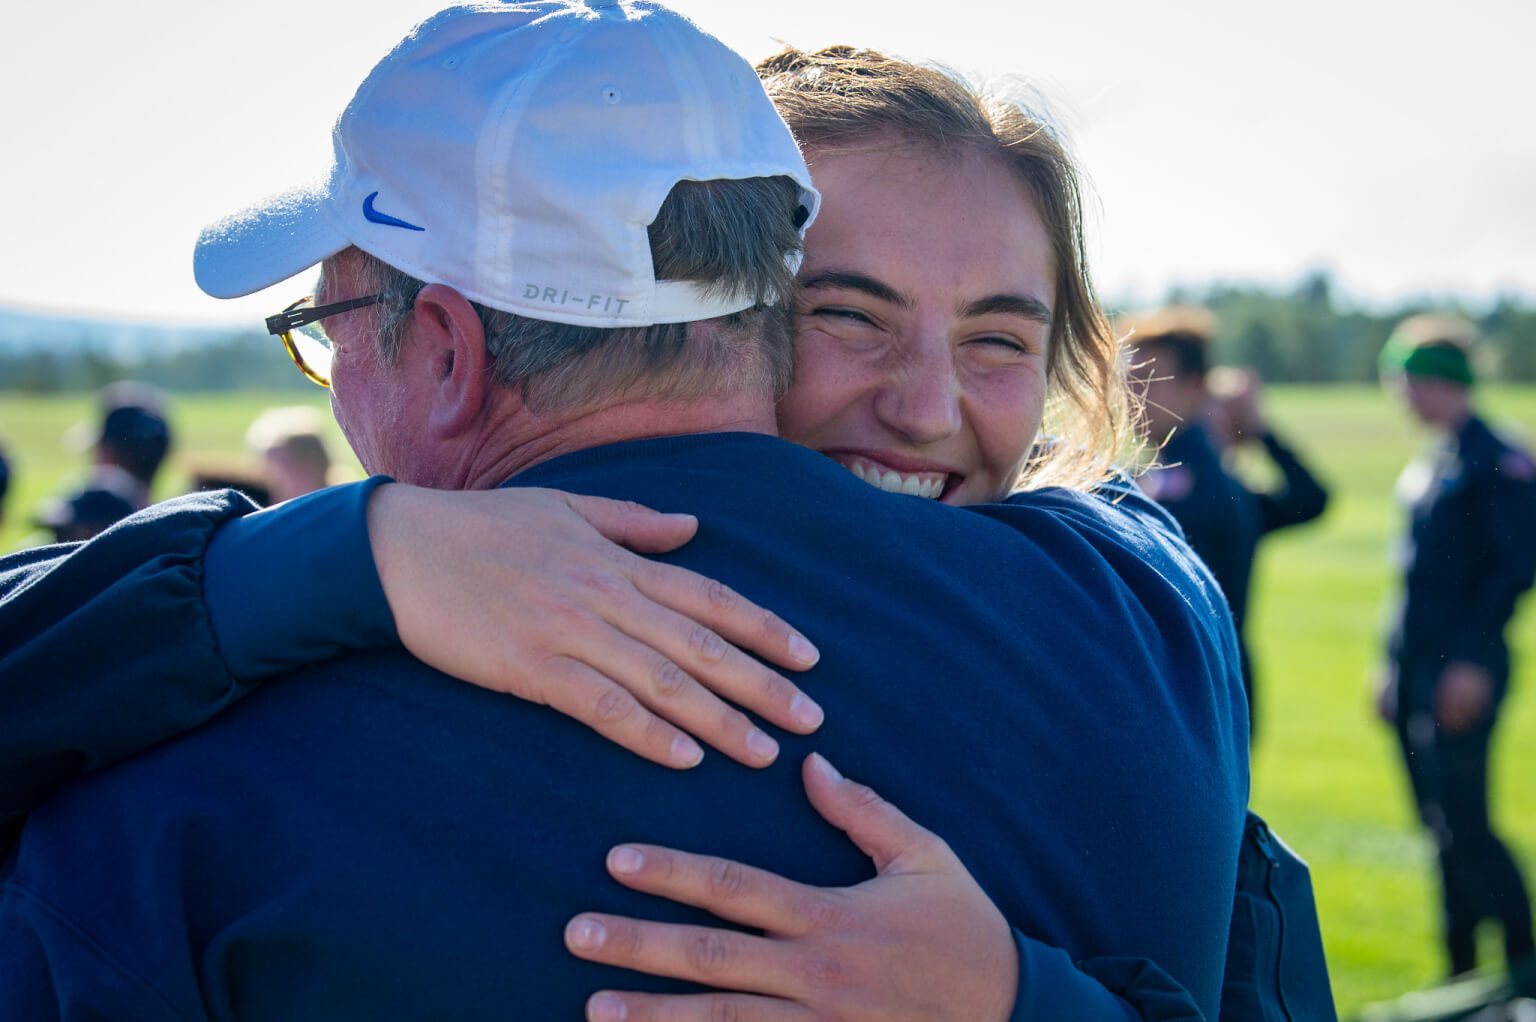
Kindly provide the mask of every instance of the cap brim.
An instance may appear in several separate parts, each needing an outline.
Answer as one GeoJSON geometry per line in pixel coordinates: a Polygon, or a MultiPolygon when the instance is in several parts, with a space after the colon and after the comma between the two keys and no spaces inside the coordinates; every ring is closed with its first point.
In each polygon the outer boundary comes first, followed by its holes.
{"type": "Polygon", "coordinates": [[[198,239],[194,255],[194,275],[199,288],[216,298],[236,298],[253,293],[298,274],[348,247],[350,242],[333,226],[326,214],[327,188],[323,182],[276,194],[205,228],[198,239]]]}

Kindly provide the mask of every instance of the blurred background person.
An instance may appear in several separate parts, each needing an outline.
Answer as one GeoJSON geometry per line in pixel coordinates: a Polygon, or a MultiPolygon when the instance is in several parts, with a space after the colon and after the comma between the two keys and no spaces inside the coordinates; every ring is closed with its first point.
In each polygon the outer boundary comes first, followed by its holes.
{"type": "Polygon", "coordinates": [[[1179,521],[1193,550],[1207,563],[1229,603],[1238,629],[1242,673],[1249,704],[1251,738],[1257,718],[1253,669],[1246,641],[1245,623],[1253,562],[1260,538],[1271,531],[1317,518],[1326,506],[1327,492],[1315,476],[1276,435],[1260,411],[1257,376],[1249,372],[1229,369],[1222,375],[1221,395],[1214,399],[1208,383],[1211,341],[1216,332],[1216,318],[1206,309],[1189,306],[1172,306],[1131,317],[1119,324],[1122,333],[1129,331],[1134,375],[1142,387],[1149,441],[1160,448],[1156,463],[1138,479],[1143,489],[1179,521]],[[1263,451],[1280,475],[1278,489],[1254,490],[1225,469],[1220,451],[1232,445],[1263,451]]]}
{"type": "Polygon", "coordinates": [[[51,501],[43,506],[36,518],[37,526],[53,531],[53,542],[63,543],[88,540],[102,532],[116,522],[133,514],[136,510],[132,494],[127,489],[115,485],[111,478],[85,486],[64,498],[51,501]]]}
{"type": "MultiPolygon", "coordinates": [[[[1262,384],[1257,373],[1251,369],[1231,366],[1214,366],[1207,371],[1205,379],[1207,399],[1202,410],[1209,438],[1227,462],[1235,452],[1248,448],[1262,448],[1265,438],[1273,439],[1274,435],[1262,413],[1262,384]]],[[[1293,459],[1295,455],[1286,448],[1293,459]]]]}
{"type": "Polygon", "coordinates": [[[1444,940],[1451,974],[1465,973],[1476,965],[1476,927],[1487,918],[1502,925],[1507,961],[1528,993],[1536,993],[1536,952],[1528,892],[1513,857],[1491,828],[1487,775],[1490,740],[1510,679],[1510,657],[1503,633],[1518,600],[1536,576],[1536,466],[1529,454],[1493,433],[1472,407],[1474,326],[1460,317],[1426,314],[1406,319],[1393,333],[1379,356],[1383,383],[1435,437],[1432,445],[1401,474],[1396,490],[1409,518],[1400,551],[1402,584],[1378,695],[1378,711],[1397,731],[1419,815],[1436,840],[1442,882],[1444,940]]]}
{"type": "Polygon", "coordinates": [[[92,451],[93,462],[88,481],[81,491],[98,488],[127,495],[137,511],[151,503],[155,477],[172,446],[172,435],[167,415],[165,398],[157,388],[135,381],[120,381],[103,388],[100,395],[101,418],[99,425],[79,424],[70,430],[69,437],[79,449],[92,451]]]}
{"type": "Polygon", "coordinates": [[[246,434],[246,446],[259,463],[260,473],[269,499],[261,503],[276,503],[300,496],[331,484],[332,461],[326,439],[327,418],[313,407],[299,405],[268,408],[255,419],[246,434]]]}
{"type": "Polygon", "coordinates": [[[98,397],[100,413],[98,422],[79,422],[65,433],[66,445],[90,453],[91,462],[84,480],[64,496],[43,502],[33,517],[37,526],[52,533],[52,542],[71,542],[89,539],[119,520],[153,503],[154,480],[170,449],[172,440],[164,396],[157,388],[136,381],[120,381],[103,388],[98,397]]]}

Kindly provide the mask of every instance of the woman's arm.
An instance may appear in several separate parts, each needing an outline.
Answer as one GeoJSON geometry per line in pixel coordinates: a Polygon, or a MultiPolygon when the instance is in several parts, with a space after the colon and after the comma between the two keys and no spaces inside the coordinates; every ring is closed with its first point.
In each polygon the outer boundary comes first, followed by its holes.
{"type": "Polygon", "coordinates": [[[783,667],[802,671],[817,662],[816,648],[778,616],[707,577],[630,552],[665,552],[687,543],[698,527],[692,515],[662,515],[637,504],[539,489],[507,489],[467,494],[393,485],[381,490],[368,511],[374,558],[404,646],[427,664],[476,684],[554,707],[644,758],[673,767],[692,767],[703,754],[689,734],[748,766],[766,766],[777,756],[777,743],[726,699],[794,733],[809,733],[821,724],[822,710],[788,680],[742,651],[752,652],[783,667]]]}
{"type": "Polygon", "coordinates": [[[697,525],[690,516],[660,515],[637,505],[528,489],[465,493],[418,490],[377,479],[321,491],[261,512],[233,491],[189,495],[152,506],[84,544],[48,547],[0,558],[0,810],[0,838],[51,791],[75,773],[102,767],[201,724],[268,677],[347,650],[404,644],[428,662],[480,684],[553,705],[650,759],[688,767],[703,753],[674,723],[747,765],[764,765],[777,753],[775,743],[711,690],[788,729],[806,733],[820,723],[820,709],[781,676],[730,645],[730,641],[784,667],[807,668],[816,650],[776,616],[703,577],[629,553],[669,550],[688,541],[697,525]]]}

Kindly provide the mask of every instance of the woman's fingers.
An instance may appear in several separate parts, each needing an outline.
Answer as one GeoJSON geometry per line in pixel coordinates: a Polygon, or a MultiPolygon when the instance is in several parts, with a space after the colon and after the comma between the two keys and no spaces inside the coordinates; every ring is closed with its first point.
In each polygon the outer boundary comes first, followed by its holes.
{"type": "Polygon", "coordinates": [[[602,991],[588,999],[585,1014],[587,1022],[744,1022],[810,1022],[816,1018],[815,1012],[803,1005],[782,999],[740,994],[663,995],[602,991]]]}
{"type": "Polygon", "coordinates": [[[703,756],[696,743],[708,745],[751,768],[770,765],[778,755],[779,744],[745,714],[728,705],[670,661],[619,633],[595,638],[583,661],[562,657],[550,664],[558,673],[550,679],[560,683],[548,685],[547,703],[553,708],[585,724],[611,740],[655,762],[677,768],[693,767],[703,756]],[[599,646],[619,649],[610,658],[599,646]]]}
{"type": "Polygon", "coordinates": [[[874,863],[878,872],[964,870],[943,839],[913,821],[904,813],[869,787],[844,778],[821,753],[811,753],[802,764],[802,778],[809,800],[821,816],[846,834],[874,863]]]}
{"type": "Polygon", "coordinates": [[[807,954],[790,944],[727,929],[651,922],[606,914],[584,913],[570,921],[564,934],[568,950],[582,958],[650,974],[681,979],[743,994],[781,996],[806,984],[806,974],[822,972],[813,982],[817,986],[837,983],[835,958],[807,954]],[[811,957],[827,963],[821,967],[811,957]]]}
{"type": "Polygon", "coordinates": [[[713,630],[731,643],[788,669],[803,670],[815,665],[820,653],[805,637],[776,614],[745,598],[724,584],[680,567],[639,558],[631,577],[636,589],[649,598],[713,630]]]}
{"type": "Polygon", "coordinates": [[[723,919],[777,936],[800,936],[818,928],[835,927],[840,910],[838,892],[800,884],[768,871],[723,858],[684,852],[653,845],[629,844],[613,847],[606,860],[610,875],[628,887],[702,909],[723,919]]]}
{"type": "MultiPolygon", "coordinates": [[[[641,560],[629,570],[635,587],[651,599],[715,631],[729,641],[787,669],[802,670],[814,665],[820,656],[812,643],[777,615],[749,601],[725,585],[682,568],[641,560]]],[[[697,522],[691,515],[661,514],[636,503],[565,494],[572,507],[604,537],[620,545],[642,553],[666,552],[684,544],[696,532],[697,522]]]]}
{"type": "MultiPolygon", "coordinates": [[[[663,661],[679,667],[690,681],[786,730],[808,734],[822,723],[823,713],[819,705],[790,680],[741,650],[717,629],[730,630],[734,616],[772,616],[724,587],[731,608],[726,616],[711,616],[700,604],[690,602],[683,594],[719,585],[685,569],[641,561],[639,570],[649,581],[637,580],[634,591],[611,593],[599,613],[618,631],[639,645],[630,647],[622,660],[594,652],[587,661],[645,699],[642,689],[646,678],[659,678],[663,683],[652,687],[657,701],[645,703],[674,722],[691,730],[691,725],[673,715],[669,706],[680,705],[675,697],[698,697],[690,685],[669,686],[663,661]]],[[[718,745],[711,736],[694,732],[696,736],[732,755],[732,750],[718,745]]],[[[724,710],[724,703],[712,700],[707,702],[717,711],[724,710]]]]}
{"type": "Polygon", "coordinates": [[[697,741],[687,733],[646,709],[629,690],[582,662],[566,658],[557,658],[548,664],[546,703],[552,708],[586,725],[603,737],[648,760],[674,769],[683,769],[698,765],[704,754],[697,741]]]}
{"type": "Polygon", "coordinates": [[[659,553],[673,550],[690,540],[697,531],[697,518],[690,514],[664,513],[655,511],[636,502],[574,494],[562,494],[567,504],[606,538],[617,544],[641,553],[659,553]]]}
{"type": "Polygon", "coordinates": [[[777,743],[746,714],[751,713],[788,730],[808,733],[821,723],[822,710],[789,680],[732,643],[789,666],[804,668],[815,662],[815,649],[776,615],[697,573],[647,560],[616,544],[617,539],[649,551],[673,548],[692,536],[698,524],[691,516],[664,515],[635,504],[533,489],[451,493],[398,485],[378,487],[369,507],[369,529],[379,575],[404,646],[430,665],[482,686],[551,706],[651,761],[682,768],[698,762],[705,744],[748,766],[763,767],[777,757],[777,743]]]}
{"type": "Polygon", "coordinates": [[[845,779],[817,754],[804,764],[805,788],[816,808],[877,861],[879,875],[849,888],[817,888],[726,859],[640,844],[619,845],[609,852],[608,871],[627,887],[705,910],[724,920],[762,932],[762,936],[731,929],[658,923],[591,912],[572,918],[565,931],[567,947],[580,957],[644,973],[684,979],[733,992],[692,1000],[665,997],[642,1001],[632,994],[606,992],[589,1003],[589,1017],[754,1018],[730,1012],[761,1011],[763,1018],[833,1018],[874,1022],[1005,1019],[1015,1003],[1019,980],[1018,954],[1008,923],[945,843],[866,787],[845,779]],[[646,1016],[620,1015],[619,1010],[653,1012],[646,1016]],[[809,1017],[782,1013],[792,1009],[808,1010],[809,1017]],[[689,1014],[705,1009],[719,1011],[716,1016],[689,1014]]]}

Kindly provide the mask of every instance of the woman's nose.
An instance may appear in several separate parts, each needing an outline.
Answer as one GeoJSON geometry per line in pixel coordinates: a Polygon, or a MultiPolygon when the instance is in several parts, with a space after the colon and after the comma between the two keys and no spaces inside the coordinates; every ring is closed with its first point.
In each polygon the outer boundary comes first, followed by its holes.
{"type": "Polygon", "coordinates": [[[915,445],[933,443],[951,436],[962,428],[960,385],[947,343],[939,350],[937,345],[930,345],[916,357],[904,359],[878,395],[875,406],[876,413],[884,423],[915,445]]]}

